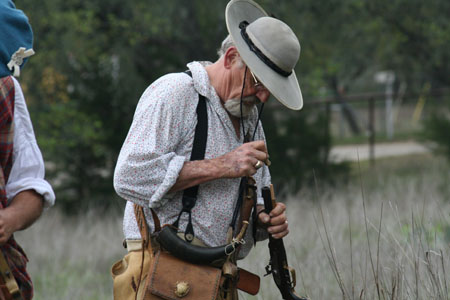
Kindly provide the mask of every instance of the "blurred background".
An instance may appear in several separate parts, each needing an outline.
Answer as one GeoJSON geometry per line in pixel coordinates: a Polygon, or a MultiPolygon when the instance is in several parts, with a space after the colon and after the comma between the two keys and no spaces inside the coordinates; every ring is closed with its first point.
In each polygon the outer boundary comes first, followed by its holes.
{"type": "MultiPolygon", "coordinates": [[[[381,285],[390,299],[446,299],[450,296],[448,288],[450,233],[449,199],[450,119],[450,2],[446,0],[319,0],[259,0],[259,4],[269,13],[289,24],[299,38],[302,49],[296,71],[304,98],[304,108],[298,112],[289,111],[273,100],[266,106],[263,118],[272,165],[271,172],[280,199],[287,200],[291,215],[298,223],[291,231],[288,242],[296,256],[294,267],[302,268],[305,277],[298,289],[315,299],[382,298],[381,285]],[[355,259],[336,273],[333,264],[319,268],[316,261],[327,261],[326,243],[320,244],[319,233],[327,227],[312,217],[334,206],[351,208],[342,210],[343,227],[333,228],[346,236],[329,248],[348,253],[347,245],[358,242],[357,236],[352,239],[352,226],[367,229],[360,237],[361,251],[355,252],[355,259]],[[413,283],[389,273],[377,272],[369,249],[380,244],[384,200],[394,213],[391,227],[385,229],[399,233],[389,245],[407,243],[401,248],[387,248],[385,253],[402,253],[396,262],[411,261],[412,265],[413,283]],[[442,259],[435,273],[418,274],[432,263],[419,267],[428,257],[427,253],[433,241],[442,259]],[[370,213],[358,209],[364,200],[371,204],[375,226],[366,226],[370,213]],[[331,277],[325,287],[317,286],[324,274],[331,277]],[[356,266],[356,257],[359,253],[366,268],[356,266]],[[356,281],[356,271],[361,271],[363,282],[356,281]],[[309,248],[319,256],[310,258],[309,248]],[[417,251],[410,245],[423,245],[417,251]],[[426,223],[425,212],[431,213],[426,223]],[[368,243],[373,233],[375,242],[368,243]]],[[[46,177],[53,184],[57,197],[56,206],[48,211],[34,227],[18,235],[30,258],[30,267],[36,286],[36,299],[111,299],[111,286],[108,267],[123,255],[121,217],[125,201],[114,195],[112,177],[117,157],[130,125],[137,102],[147,86],[165,73],[185,71],[187,62],[195,60],[217,60],[216,52],[226,35],[224,12],[227,1],[190,0],[143,1],[93,0],[19,0],[14,3],[27,14],[34,31],[36,55],[29,60],[20,79],[47,170],[46,177]]],[[[264,245],[250,260],[250,266],[267,259],[264,245]]],[[[279,299],[268,290],[257,299],[279,299]]],[[[338,223],[332,214],[324,218],[333,227],[338,223]]],[[[265,282],[273,289],[273,282],[265,282]]]]}

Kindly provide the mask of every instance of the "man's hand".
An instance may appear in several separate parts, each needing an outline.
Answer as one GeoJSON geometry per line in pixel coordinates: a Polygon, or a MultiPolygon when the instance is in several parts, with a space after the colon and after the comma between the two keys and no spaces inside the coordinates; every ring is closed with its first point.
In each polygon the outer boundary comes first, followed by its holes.
{"type": "Polygon", "coordinates": [[[268,157],[267,150],[264,141],[255,141],[246,143],[228,153],[221,156],[216,159],[221,167],[222,167],[224,172],[222,177],[227,178],[237,178],[241,177],[254,175],[258,169],[254,166],[260,161],[265,161],[268,157]]]}
{"type": "Polygon", "coordinates": [[[265,161],[268,157],[267,150],[264,141],[255,141],[253,142],[246,143],[231,151],[217,158],[185,162],[176,182],[172,187],[169,192],[173,192],[185,189],[206,182],[222,178],[237,178],[254,175],[258,169],[254,166],[260,161],[265,161]]]}
{"type": "Polygon", "coordinates": [[[41,215],[43,208],[43,201],[42,196],[38,194],[33,190],[27,190],[19,193],[14,197],[10,205],[0,211],[0,246],[6,243],[14,232],[27,228],[41,215]]]}
{"type": "Polygon", "coordinates": [[[8,213],[8,208],[7,208],[0,210],[0,245],[2,245],[6,243],[14,232],[18,229],[16,229],[15,221],[17,221],[10,217],[12,217],[12,215],[8,213]]]}
{"type": "MultiPolygon", "coordinates": [[[[285,215],[286,208],[285,204],[278,202],[275,207],[269,214],[263,212],[259,213],[259,219],[258,221],[261,226],[267,227],[267,231],[270,233],[273,238],[278,239],[285,237],[289,232],[288,227],[288,223],[286,213],[285,215]]],[[[262,206],[258,206],[259,211],[265,208],[262,206]]]]}

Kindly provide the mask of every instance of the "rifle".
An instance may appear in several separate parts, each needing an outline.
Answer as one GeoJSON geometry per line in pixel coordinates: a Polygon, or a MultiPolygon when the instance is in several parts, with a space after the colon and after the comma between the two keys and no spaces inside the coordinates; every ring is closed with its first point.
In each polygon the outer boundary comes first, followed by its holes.
{"type": "Polygon", "coordinates": [[[0,251],[0,299],[11,300],[21,300],[23,299],[15,279],[13,276],[11,271],[1,250],[0,251]]]}
{"type": "MultiPolygon", "coordinates": [[[[269,245],[270,259],[269,263],[265,268],[267,273],[264,276],[272,274],[274,281],[281,293],[283,300],[308,300],[297,295],[295,292],[296,279],[295,270],[288,265],[286,252],[283,241],[282,239],[275,239],[269,236],[269,245]]],[[[276,205],[276,200],[273,189],[273,184],[269,187],[262,187],[262,195],[264,199],[265,209],[266,213],[269,213],[276,205]]]]}

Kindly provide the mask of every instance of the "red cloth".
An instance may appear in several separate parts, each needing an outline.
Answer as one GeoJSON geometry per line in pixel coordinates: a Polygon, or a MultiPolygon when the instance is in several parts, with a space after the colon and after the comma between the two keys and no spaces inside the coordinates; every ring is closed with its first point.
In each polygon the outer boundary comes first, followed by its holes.
{"type": "MultiPolygon", "coordinates": [[[[5,180],[0,179],[0,210],[8,206],[5,185],[8,180],[12,165],[13,148],[14,126],[13,122],[14,112],[14,103],[15,95],[14,82],[11,76],[0,78],[0,168],[0,176],[5,180]]],[[[18,284],[24,300],[32,299],[33,295],[33,287],[30,276],[26,271],[26,265],[28,260],[22,248],[17,243],[12,236],[5,245],[1,246],[0,248],[4,255],[18,284]]]]}

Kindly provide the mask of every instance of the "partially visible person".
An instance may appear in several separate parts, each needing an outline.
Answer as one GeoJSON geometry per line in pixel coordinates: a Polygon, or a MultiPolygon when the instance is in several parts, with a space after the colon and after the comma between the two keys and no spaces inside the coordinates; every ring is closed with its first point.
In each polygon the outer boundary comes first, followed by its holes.
{"type": "Polygon", "coordinates": [[[32,49],[33,33],[27,17],[22,11],[17,9],[11,0],[0,0],[0,251],[0,284],[0,299],[33,299],[33,287],[31,279],[26,270],[26,265],[28,261],[26,254],[14,239],[14,233],[27,228],[37,220],[44,209],[52,206],[56,200],[52,187],[44,178],[45,171],[42,155],[37,144],[28,110],[20,84],[13,76],[18,77],[22,68],[28,57],[35,53],[32,49]]]}
{"type": "MultiPolygon", "coordinates": [[[[192,62],[187,65],[189,71],[164,75],[149,86],[140,99],[129,131],[120,153],[114,175],[114,186],[117,193],[127,201],[124,216],[123,227],[128,254],[113,266],[114,290],[115,299],[142,299],[144,278],[157,278],[150,275],[158,261],[150,255],[142,254],[147,236],[141,229],[146,221],[150,233],[160,232],[159,224],[169,224],[179,229],[186,240],[208,247],[219,247],[228,243],[239,236],[243,221],[248,219],[248,228],[235,259],[243,259],[249,252],[256,241],[271,236],[276,239],[284,238],[289,232],[285,205],[279,202],[268,215],[265,211],[261,189],[271,184],[266,142],[257,105],[268,101],[271,94],[289,109],[299,110],[303,104],[302,95],[294,69],[300,54],[300,43],[291,28],[282,21],[268,16],[258,4],[251,0],[230,0],[225,13],[229,36],[223,41],[218,60],[214,62],[192,62]],[[254,218],[248,218],[243,207],[242,186],[248,186],[246,180],[255,180],[256,204],[253,210],[254,218]],[[145,222],[139,220],[136,208],[143,207],[145,222]]],[[[231,279],[224,281],[212,299],[237,300],[237,274],[225,274],[231,279]]],[[[163,247],[170,252],[180,248],[178,244],[167,244],[163,247]]],[[[149,245],[155,250],[160,246],[151,239],[149,245]]],[[[190,282],[205,282],[204,276],[190,282]]],[[[179,285],[181,281],[163,286],[179,285]]],[[[200,256],[197,252],[190,256],[200,256]]]]}

